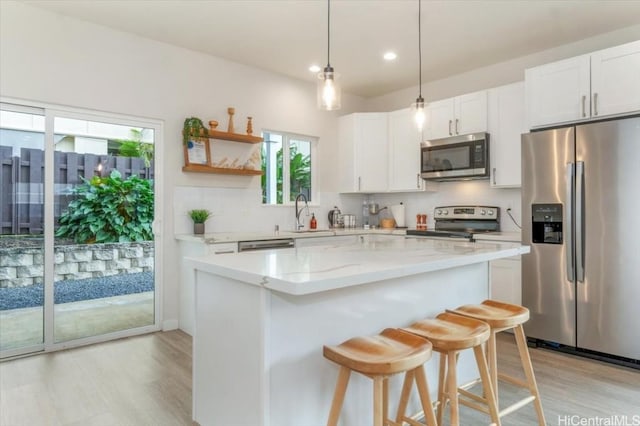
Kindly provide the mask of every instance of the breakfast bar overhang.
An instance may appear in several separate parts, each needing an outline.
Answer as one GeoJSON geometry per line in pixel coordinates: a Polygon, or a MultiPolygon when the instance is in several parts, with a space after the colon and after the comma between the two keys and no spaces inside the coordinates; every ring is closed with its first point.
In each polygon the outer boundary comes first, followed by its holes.
{"type": "MultiPolygon", "coordinates": [[[[318,426],[326,423],[339,368],[322,357],[322,347],[326,344],[334,345],[355,336],[375,334],[388,327],[401,327],[459,305],[479,302],[489,297],[489,261],[529,252],[529,247],[511,243],[458,241],[369,235],[362,237],[354,244],[272,250],[187,259],[195,275],[195,325],[193,359],[193,417],[201,426],[226,425],[250,426],[318,426]]],[[[370,380],[352,374],[341,415],[341,425],[371,425],[372,402],[370,380]]],[[[472,357],[462,353],[459,364],[459,383],[471,380],[478,375],[472,357]]],[[[395,411],[402,379],[394,376],[389,383],[390,410],[395,411]]],[[[432,395],[436,391],[437,362],[429,361],[426,367],[432,395]]],[[[409,408],[417,411],[419,406],[416,394],[412,396],[409,408]]]]}

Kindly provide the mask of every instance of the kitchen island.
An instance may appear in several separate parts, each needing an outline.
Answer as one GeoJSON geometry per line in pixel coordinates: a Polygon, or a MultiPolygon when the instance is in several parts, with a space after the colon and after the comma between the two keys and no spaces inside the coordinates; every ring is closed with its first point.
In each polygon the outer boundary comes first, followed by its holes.
{"type": "MultiPolygon", "coordinates": [[[[488,261],[526,253],[530,248],[512,243],[455,241],[370,235],[359,238],[357,243],[243,253],[186,260],[195,273],[195,322],[193,372],[193,418],[202,426],[216,425],[313,426],[326,423],[339,367],[322,357],[323,344],[337,344],[354,336],[375,334],[387,327],[400,327],[465,303],[478,303],[489,296],[488,261]]],[[[372,390],[370,380],[354,374],[350,382],[341,416],[341,425],[371,424],[372,390]]],[[[477,376],[472,357],[464,353],[460,359],[459,375],[461,382],[477,376]]],[[[402,377],[390,380],[390,409],[395,413],[402,377]]],[[[426,365],[432,394],[436,391],[437,362],[433,361],[426,365]]],[[[419,404],[414,394],[409,408],[417,408],[419,404]]]]}

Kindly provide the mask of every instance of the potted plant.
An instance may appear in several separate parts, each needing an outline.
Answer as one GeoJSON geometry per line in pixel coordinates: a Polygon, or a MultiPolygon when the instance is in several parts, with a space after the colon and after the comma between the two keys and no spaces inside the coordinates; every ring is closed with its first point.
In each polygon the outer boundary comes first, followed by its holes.
{"type": "Polygon", "coordinates": [[[194,224],[194,234],[204,234],[205,228],[205,221],[213,214],[209,210],[203,209],[196,209],[188,211],[188,213],[194,224]]]}
{"type": "Polygon", "coordinates": [[[186,145],[188,142],[190,136],[195,137],[203,137],[208,134],[208,129],[204,125],[201,119],[194,117],[190,117],[185,119],[183,127],[183,143],[186,145]]]}

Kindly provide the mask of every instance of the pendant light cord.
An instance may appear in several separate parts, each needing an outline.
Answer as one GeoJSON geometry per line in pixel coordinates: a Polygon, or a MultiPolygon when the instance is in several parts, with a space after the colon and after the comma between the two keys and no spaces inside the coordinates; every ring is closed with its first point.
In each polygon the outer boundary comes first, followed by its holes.
{"type": "Polygon", "coordinates": [[[421,0],[418,0],[419,4],[418,24],[419,40],[419,97],[422,98],[421,92],[422,82],[421,77],[422,73],[422,69],[421,64],[422,63],[421,56],[421,51],[422,53],[421,46],[421,0]]]}
{"type": "Polygon", "coordinates": [[[330,67],[330,0],[328,0],[327,17],[328,17],[327,22],[327,67],[330,67]]]}

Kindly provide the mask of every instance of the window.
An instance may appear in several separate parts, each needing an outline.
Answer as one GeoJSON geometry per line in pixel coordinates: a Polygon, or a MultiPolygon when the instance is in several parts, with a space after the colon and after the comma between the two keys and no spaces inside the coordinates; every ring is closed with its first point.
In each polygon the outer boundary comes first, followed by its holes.
{"type": "Polygon", "coordinates": [[[279,205],[293,203],[298,194],[304,194],[310,203],[315,197],[313,186],[313,178],[314,170],[312,166],[317,142],[317,138],[280,132],[264,131],[263,135],[264,141],[262,147],[262,200],[263,204],[279,205]]]}

